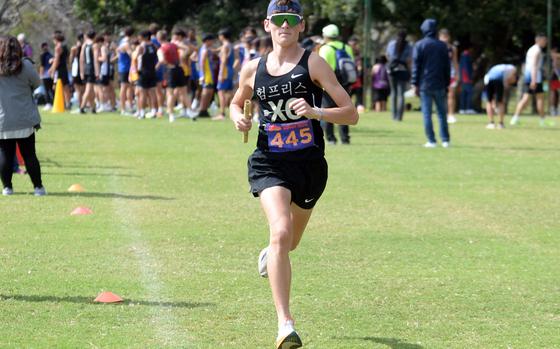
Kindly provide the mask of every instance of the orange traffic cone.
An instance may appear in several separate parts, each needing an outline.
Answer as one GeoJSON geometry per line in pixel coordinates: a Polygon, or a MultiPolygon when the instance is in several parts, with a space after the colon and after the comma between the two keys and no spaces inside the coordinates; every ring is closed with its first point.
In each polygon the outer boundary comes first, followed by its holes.
{"type": "Polygon", "coordinates": [[[65,110],[64,94],[62,82],[59,78],[56,84],[54,103],[52,110],[53,113],[63,113],[65,110]]]}
{"type": "Polygon", "coordinates": [[[121,297],[111,292],[106,291],[108,292],[103,292],[98,295],[95,299],[94,302],[107,303],[116,303],[124,301],[121,297]]]}

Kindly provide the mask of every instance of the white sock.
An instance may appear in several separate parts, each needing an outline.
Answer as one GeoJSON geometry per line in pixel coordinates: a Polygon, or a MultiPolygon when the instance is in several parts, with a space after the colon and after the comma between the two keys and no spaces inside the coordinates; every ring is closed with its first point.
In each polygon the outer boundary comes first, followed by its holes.
{"type": "Polygon", "coordinates": [[[294,327],[294,323],[293,320],[287,320],[283,325],[279,326],[278,335],[278,340],[287,336],[291,333],[295,331],[294,327]]]}

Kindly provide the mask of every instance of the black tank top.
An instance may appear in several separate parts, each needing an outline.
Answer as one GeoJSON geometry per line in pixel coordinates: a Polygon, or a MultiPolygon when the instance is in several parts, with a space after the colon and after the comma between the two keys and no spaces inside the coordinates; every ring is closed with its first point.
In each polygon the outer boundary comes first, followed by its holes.
{"type": "Polygon", "coordinates": [[[68,62],[69,51],[66,45],[62,45],[62,52],[60,56],[59,64],[57,68],[57,72],[60,74],[64,74],[67,75],[68,73],[67,60],[68,62]]]}
{"type": "Polygon", "coordinates": [[[94,61],[93,46],[92,44],[86,44],[84,48],[85,64],[85,75],[95,75],[94,61]]]}
{"type": "Polygon", "coordinates": [[[156,72],[155,67],[158,61],[156,47],[152,44],[146,44],[144,47],[144,52],[142,55],[140,72],[143,76],[154,77],[156,76],[156,72]]]}
{"type": "Polygon", "coordinates": [[[259,131],[257,145],[257,149],[268,157],[276,158],[291,161],[300,161],[324,157],[324,144],[323,131],[318,120],[299,117],[287,106],[295,99],[303,98],[313,107],[320,107],[322,102],[323,90],[312,81],[309,73],[308,62],[311,53],[306,50],[298,63],[289,73],[279,76],[273,76],[268,73],[266,66],[268,55],[261,58],[259,62],[255,78],[253,99],[257,100],[259,104],[259,131]]]}

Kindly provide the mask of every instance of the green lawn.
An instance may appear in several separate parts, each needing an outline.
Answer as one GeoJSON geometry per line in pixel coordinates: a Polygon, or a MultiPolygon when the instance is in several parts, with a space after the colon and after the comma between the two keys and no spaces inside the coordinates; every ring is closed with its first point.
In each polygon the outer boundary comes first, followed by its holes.
{"type": "MultiPolygon", "coordinates": [[[[15,196],[0,198],[0,348],[272,348],[276,333],[276,318],[267,281],[257,276],[256,259],[261,248],[267,244],[267,226],[257,200],[248,193],[246,160],[254,146],[244,144],[229,122],[142,120],[114,115],[83,116],[46,114],[38,139],[38,152],[49,197],[33,198],[29,177],[17,176],[14,181],[15,196]],[[92,303],[98,292],[111,290],[127,300],[121,305],[103,305],[92,303]],[[76,206],[89,206],[95,213],[90,216],[70,216],[76,206]],[[88,191],[81,195],[67,193],[68,186],[80,182],[88,191]]],[[[408,114],[404,123],[391,122],[388,115],[365,114],[352,130],[352,145],[327,147],[330,181],[300,246],[292,255],[294,271],[292,307],[305,347],[327,349],[352,348],[420,349],[425,348],[560,348],[560,127],[539,129],[536,118],[524,118],[522,127],[488,131],[483,116],[464,116],[451,128],[453,148],[422,149],[425,141],[419,114],[408,114]]]]}

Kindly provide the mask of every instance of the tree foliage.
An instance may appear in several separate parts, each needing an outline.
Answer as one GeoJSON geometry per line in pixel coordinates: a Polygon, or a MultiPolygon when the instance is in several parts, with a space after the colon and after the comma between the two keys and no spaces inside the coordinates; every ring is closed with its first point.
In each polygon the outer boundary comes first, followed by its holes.
{"type": "MultiPolygon", "coordinates": [[[[372,19],[379,30],[399,27],[406,28],[408,32],[418,37],[420,33],[419,27],[424,18],[436,18],[442,26],[448,27],[456,40],[463,44],[469,43],[478,48],[494,61],[503,56],[513,57],[530,44],[536,31],[545,31],[546,17],[546,2],[529,0],[372,0],[372,19]]],[[[168,27],[181,23],[197,27],[199,31],[214,32],[223,27],[229,27],[238,32],[247,25],[261,26],[269,0],[81,0],[75,0],[75,6],[77,13],[97,26],[109,27],[156,22],[168,27]]],[[[355,33],[361,37],[363,30],[364,0],[301,0],[305,10],[309,34],[319,34],[322,26],[330,22],[340,26],[345,37],[355,33]]],[[[553,18],[558,18],[559,13],[557,9],[553,18]]]]}

